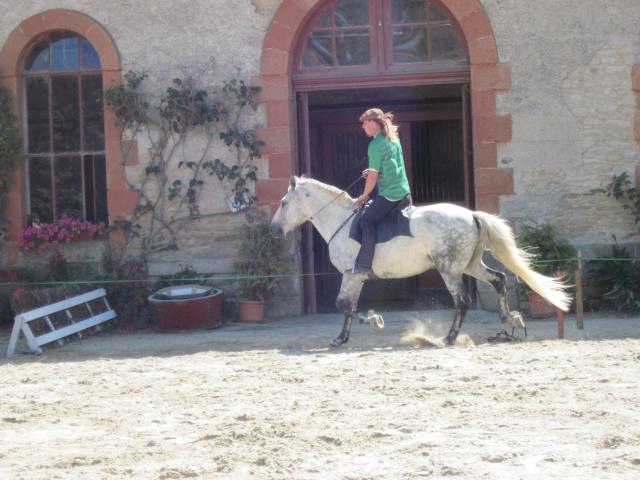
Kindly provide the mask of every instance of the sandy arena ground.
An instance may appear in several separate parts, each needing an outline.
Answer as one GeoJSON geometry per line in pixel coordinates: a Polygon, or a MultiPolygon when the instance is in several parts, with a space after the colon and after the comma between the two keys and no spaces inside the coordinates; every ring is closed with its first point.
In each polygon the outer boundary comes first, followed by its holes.
{"type": "MultiPolygon", "coordinates": [[[[180,333],[101,334],[59,347],[46,347],[43,356],[19,355],[0,361],[0,479],[266,479],[416,479],[425,478],[536,479],[640,479],[640,318],[586,316],[584,331],[575,331],[572,318],[567,319],[565,340],[556,340],[556,324],[551,320],[529,322],[529,339],[523,343],[489,344],[485,340],[502,328],[494,314],[471,310],[462,332],[475,342],[443,349],[401,344],[401,337],[419,327],[433,335],[445,334],[452,311],[387,313],[385,330],[377,331],[367,325],[354,325],[351,341],[343,348],[327,349],[328,341],[338,333],[342,319],[336,315],[321,315],[250,325],[233,324],[215,330],[180,333]]],[[[9,331],[0,332],[0,351],[5,352],[9,331]]]]}

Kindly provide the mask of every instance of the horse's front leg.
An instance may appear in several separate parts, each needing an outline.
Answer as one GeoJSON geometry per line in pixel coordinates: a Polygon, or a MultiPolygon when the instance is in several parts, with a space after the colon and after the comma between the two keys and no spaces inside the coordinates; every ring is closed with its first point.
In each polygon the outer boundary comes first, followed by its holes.
{"type": "Polygon", "coordinates": [[[340,291],[336,300],[336,306],[338,310],[343,311],[344,315],[343,327],[338,337],[332,340],[331,345],[336,347],[348,342],[352,323],[356,316],[358,302],[365,279],[365,275],[359,275],[345,274],[342,278],[342,282],[340,291]]]}

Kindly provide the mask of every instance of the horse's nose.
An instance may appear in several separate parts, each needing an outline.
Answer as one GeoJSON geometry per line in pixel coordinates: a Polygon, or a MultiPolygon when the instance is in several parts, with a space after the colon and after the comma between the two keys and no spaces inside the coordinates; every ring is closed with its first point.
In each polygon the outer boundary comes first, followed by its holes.
{"type": "Polygon", "coordinates": [[[278,222],[271,222],[270,227],[270,232],[272,236],[278,238],[283,237],[283,230],[281,226],[278,222]]]}

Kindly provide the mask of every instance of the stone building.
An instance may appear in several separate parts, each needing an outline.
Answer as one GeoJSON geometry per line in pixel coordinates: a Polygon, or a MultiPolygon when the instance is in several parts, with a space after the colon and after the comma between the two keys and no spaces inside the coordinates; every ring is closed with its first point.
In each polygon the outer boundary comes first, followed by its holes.
{"type": "MultiPolygon", "coordinates": [[[[563,236],[586,252],[605,252],[613,240],[631,245],[640,239],[633,217],[604,192],[613,175],[627,172],[637,185],[640,175],[640,102],[640,37],[636,28],[640,7],[637,0],[541,0],[534,2],[522,0],[172,0],[162,1],[32,0],[28,2],[0,1],[0,82],[12,95],[28,159],[17,169],[5,216],[11,221],[2,254],[4,266],[23,265],[31,261],[17,251],[14,242],[36,204],[49,204],[49,216],[63,210],[65,199],[54,195],[57,178],[36,170],[59,165],[82,170],[80,203],[83,216],[101,214],[110,220],[129,216],[138,198],[123,179],[144,169],[149,147],[141,137],[132,144],[136,153],[123,164],[113,111],[81,96],[83,91],[117,85],[129,70],[147,72],[149,92],[161,92],[173,77],[189,75],[205,88],[234,77],[261,87],[260,106],[249,120],[264,141],[254,192],[264,209],[275,208],[293,174],[304,173],[342,187],[349,186],[365,163],[367,140],[356,121],[361,111],[376,104],[397,114],[415,203],[450,201],[502,215],[516,225],[529,220],[553,224],[563,236]],[[57,115],[68,115],[68,101],[73,103],[82,137],[63,129],[69,145],[55,145],[57,115]],[[99,193],[105,200],[91,204],[99,193]]],[[[158,254],[150,261],[153,272],[169,272],[186,263],[208,273],[230,272],[234,248],[223,239],[246,217],[231,213],[191,224],[182,231],[179,251],[158,254]]],[[[304,282],[292,281],[290,312],[330,309],[337,277],[307,275],[304,282]]],[[[322,274],[330,270],[323,245],[308,230],[297,248],[299,271],[322,274]]],[[[437,282],[428,276],[393,286],[372,287],[369,295],[392,300],[437,282]]],[[[202,193],[207,209],[225,208],[224,196],[214,187],[202,193]]],[[[101,246],[84,247],[74,252],[78,258],[95,259],[101,246]]]]}

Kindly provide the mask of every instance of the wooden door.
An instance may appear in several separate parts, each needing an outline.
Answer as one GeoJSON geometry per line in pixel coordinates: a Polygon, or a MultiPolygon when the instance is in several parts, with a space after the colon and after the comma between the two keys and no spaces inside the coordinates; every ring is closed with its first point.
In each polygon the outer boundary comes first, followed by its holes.
{"type": "MultiPolygon", "coordinates": [[[[400,126],[400,137],[403,148],[406,168],[415,205],[421,205],[446,201],[470,207],[470,182],[467,162],[470,155],[464,140],[468,131],[465,126],[463,105],[459,103],[432,111],[399,111],[396,116],[396,121],[400,126]]],[[[304,169],[315,178],[346,190],[368,165],[367,148],[370,140],[364,133],[357,119],[361,111],[342,110],[321,113],[310,111],[309,116],[308,143],[309,147],[308,168],[304,169]]],[[[410,308],[415,306],[418,291],[424,296],[428,296],[427,304],[439,304],[451,302],[438,272],[432,271],[409,279],[367,281],[360,302],[360,309],[379,307],[397,307],[410,308]]],[[[335,312],[334,302],[340,288],[341,274],[330,263],[326,244],[314,229],[309,238],[313,253],[313,270],[315,282],[313,289],[316,312],[335,312]]],[[[360,181],[348,190],[350,195],[355,197],[362,192],[364,182],[360,181]]]]}

